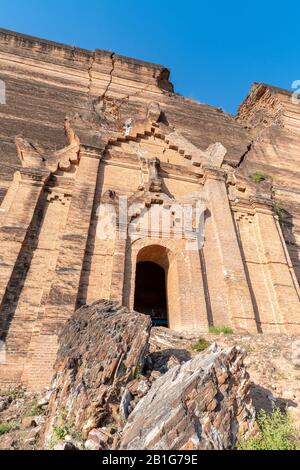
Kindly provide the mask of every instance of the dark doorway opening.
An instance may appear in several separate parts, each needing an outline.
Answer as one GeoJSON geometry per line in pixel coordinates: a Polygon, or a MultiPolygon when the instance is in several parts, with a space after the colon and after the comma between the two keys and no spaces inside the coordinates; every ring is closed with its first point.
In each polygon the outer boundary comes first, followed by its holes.
{"type": "Polygon", "coordinates": [[[165,278],[165,273],[164,269],[154,262],[146,261],[137,262],[136,269],[135,292],[134,309],[138,312],[150,315],[152,319],[152,324],[155,326],[168,326],[167,311],[166,289],[165,278]]]}

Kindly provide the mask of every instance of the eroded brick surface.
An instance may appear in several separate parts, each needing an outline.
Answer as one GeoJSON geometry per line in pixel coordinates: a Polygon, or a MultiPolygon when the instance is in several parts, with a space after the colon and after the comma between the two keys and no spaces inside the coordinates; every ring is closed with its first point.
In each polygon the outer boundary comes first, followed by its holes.
{"type": "Polygon", "coordinates": [[[6,348],[6,360],[0,367],[0,384],[8,386],[22,383],[33,390],[41,390],[50,383],[58,345],[57,338],[65,323],[78,307],[102,298],[114,300],[130,309],[134,309],[136,266],[139,262],[157,263],[165,272],[168,325],[172,330],[196,334],[207,332],[210,325],[228,326],[241,333],[300,333],[299,282],[299,177],[298,173],[299,107],[292,103],[290,93],[266,85],[256,84],[240,108],[237,118],[227,115],[219,109],[175,95],[166,67],[126,58],[103,50],[88,51],[14,33],[0,29],[0,79],[5,81],[7,93],[6,102],[0,109],[0,334],[6,348]],[[109,203],[117,209],[120,199],[127,196],[129,203],[139,205],[118,228],[118,238],[99,239],[98,228],[103,221],[98,212],[99,205],[109,203]],[[187,251],[187,241],[196,236],[197,221],[193,220],[192,229],[179,238],[175,228],[183,219],[172,206],[202,203],[205,221],[202,242],[197,250],[187,251]],[[139,216],[150,219],[157,206],[163,208],[169,223],[137,237],[131,236],[130,225],[139,216]],[[264,175],[262,182],[256,182],[249,176],[259,172],[264,175]]]}

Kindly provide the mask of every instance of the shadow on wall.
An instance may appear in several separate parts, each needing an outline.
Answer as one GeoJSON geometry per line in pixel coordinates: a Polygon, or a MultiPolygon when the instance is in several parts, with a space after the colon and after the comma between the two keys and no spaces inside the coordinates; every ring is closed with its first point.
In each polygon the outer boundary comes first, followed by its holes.
{"type": "Polygon", "coordinates": [[[77,292],[76,306],[75,310],[81,307],[87,303],[87,299],[89,280],[91,272],[92,261],[95,247],[97,232],[97,222],[98,224],[97,210],[100,204],[104,178],[104,173],[100,164],[99,166],[97,180],[94,197],[88,234],[83,263],[81,273],[78,294],[77,292]]]}
{"type": "Polygon", "coordinates": [[[288,252],[295,272],[298,283],[300,286],[300,248],[296,240],[293,230],[295,226],[292,214],[288,211],[279,207],[277,211],[279,218],[280,224],[285,241],[288,252]]]}
{"type": "MultiPolygon", "coordinates": [[[[5,341],[9,331],[10,326],[15,314],[28,272],[36,249],[38,245],[39,237],[43,221],[44,215],[47,209],[47,192],[42,192],[38,201],[31,221],[12,273],[4,294],[0,307],[0,313],[1,317],[0,326],[0,340],[5,341]]],[[[5,230],[4,226],[1,231],[5,230]]],[[[44,276],[42,272],[40,276],[44,276]]]]}
{"type": "Polygon", "coordinates": [[[282,397],[275,397],[272,392],[272,391],[254,383],[251,383],[250,393],[253,403],[256,412],[263,410],[270,414],[271,414],[274,406],[279,408],[284,411],[289,407],[297,407],[298,405],[297,403],[291,400],[280,398],[282,397]]]}
{"type": "Polygon", "coordinates": [[[192,357],[190,352],[184,349],[175,349],[171,348],[163,350],[159,351],[156,351],[148,355],[146,361],[145,368],[146,372],[148,367],[152,371],[158,371],[163,374],[169,370],[170,366],[170,362],[180,364],[189,361],[192,357]]]}

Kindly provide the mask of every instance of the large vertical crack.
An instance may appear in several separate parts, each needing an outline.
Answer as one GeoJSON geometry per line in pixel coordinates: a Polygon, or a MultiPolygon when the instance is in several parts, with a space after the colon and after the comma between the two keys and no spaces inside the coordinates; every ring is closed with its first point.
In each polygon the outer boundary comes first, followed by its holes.
{"type": "Polygon", "coordinates": [[[236,167],[236,168],[240,168],[249,152],[251,151],[253,147],[254,141],[252,140],[247,146],[247,148],[245,152],[241,156],[237,166],[236,167]]]}
{"type": "MultiPolygon", "coordinates": [[[[110,54],[111,64],[111,68],[109,72],[109,79],[104,91],[102,94],[92,101],[92,107],[94,111],[97,115],[98,113],[96,107],[97,104],[104,101],[111,85],[113,78],[113,74],[115,66],[115,60],[114,58],[115,54],[114,52],[110,54]]],[[[96,61],[96,51],[94,51],[90,60],[88,71],[89,78],[88,91],[89,96],[92,97],[93,95],[92,91],[93,79],[93,68],[96,61]]]]}
{"type": "Polygon", "coordinates": [[[96,53],[95,50],[92,54],[91,59],[90,57],[90,62],[88,70],[89,81],[88,86],[88,92],[89,96],[91,94],[92,82],[92,72],[95,61],[95,57],[96,53]]]}
{"type": "MultiPolygon", "coordinates": [[[[111,86],[113,79],[115,68],[115,57],[116,53],[112,52],[110,56],[111,62],[111,68],[109,72],[109,79],[107,84],[103,93],[95,99],[93,103],[94,110],[98,115],[98,111],[94,107],[100,102],[104,102],[111,86]]],[[[116,111],[119,111],[123,104],[132,97],[138,96],[144,92],[146,92],[149,87],[153,84],[152,80],[146,83],[144,87],[134,92],[135,93],[125,95],[121,98],[115,100],[116,104],[116,111]]],[[[96,59],[96,51],[94,51],[92,56],[90,60],[90,64],[88,69],[89,79],[88,92],[90,96],[92,95],[93,73],[93,69],[96,59]]],[[[164,91],[164,89],[158,85],[158,87],[164,91]]]]}
{"type": "Polygon", "coordinates": [[[111,53],[111,69],[109,73],[110,77],[107,85],[101,97],[103,101],[105,99],[106,95],[108,92],[112,82],[113,78],[113,74],[115,67],[115,52],[111,53]]]}

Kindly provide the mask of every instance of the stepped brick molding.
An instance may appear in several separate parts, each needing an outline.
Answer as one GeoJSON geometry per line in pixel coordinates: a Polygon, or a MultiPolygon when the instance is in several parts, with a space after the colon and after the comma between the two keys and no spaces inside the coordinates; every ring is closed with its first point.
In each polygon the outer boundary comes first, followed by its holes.
{"type": "Polygon", "coordinates": [[[241,333],[300,333],[299,283],[300,277],[300,199],[298,155],[299,151],[300,109],[289,92],[263,84],[254,84],[235,118],[216,108],[187,99],[174,93],[167,68],[98,49],[91,51],[63,45],[0,29],[0,80],[5,83],[5,101],[0,108],[0,339],[5,345],[5,363],[0,365],[0,385],[5,386],[21,383],[37,391],[49,384],[57,351],[57,338],[63,326],[77,308],[102,298],[118,302],[126,307],[150,314],[155,322],[166,324],[173,330],[198,334],[206,332],[211,325],[228,326],[241,333]],[[261,183],[248,175],[264,174],[261,183]],[[112,224],[114,228],[112,237],[106,234],[112,224]],[[159,213],[159,224],[153,223],[159,213]],[[124,200],[128,208],[124,215],[124,200]]]}

